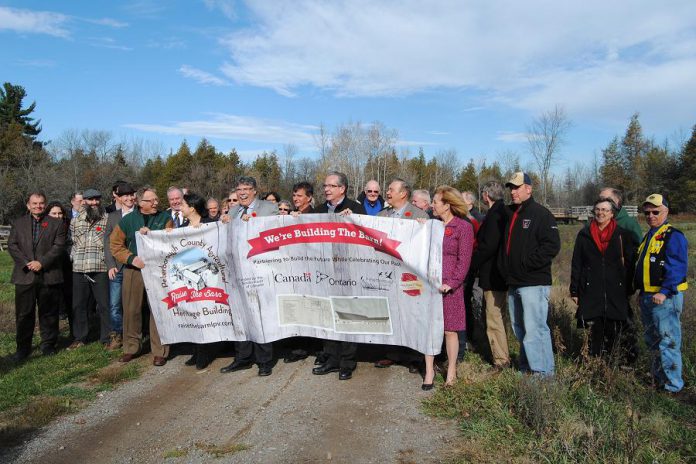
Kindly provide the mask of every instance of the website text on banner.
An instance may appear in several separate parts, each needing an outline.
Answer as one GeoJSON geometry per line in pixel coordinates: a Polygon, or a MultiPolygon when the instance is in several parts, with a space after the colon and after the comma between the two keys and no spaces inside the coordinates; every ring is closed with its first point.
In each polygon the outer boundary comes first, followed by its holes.
{"type": "Polygon", "coordinates": [[[322,214],[316,215],[261,217],[231,225],[211,223],[196,229],[190,227],[140,236],[147,271],[143,273],[148,294],[163,341],[169,343],[188,341],[204,343],[222,340],[247,340],[267,342],[293,336],[305,336],[357,342],[403,345],[431,355],[439,352],[443,337],[442,299],[437,289],[441,280],[442,224],[435,220],[422,224],[415,221],[357,215],[342,217],[322,214]]]}

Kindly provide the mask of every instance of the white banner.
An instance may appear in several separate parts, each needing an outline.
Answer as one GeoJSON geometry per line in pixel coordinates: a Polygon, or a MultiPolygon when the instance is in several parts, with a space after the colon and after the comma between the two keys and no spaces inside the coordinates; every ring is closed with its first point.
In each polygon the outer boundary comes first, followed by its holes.
{"type": "Polygon", "coordinates": [[[147,264],[142,274],[163,343],[238,340],[269,342],[292,336],[306,336],[364,343],[375,343],[407,346],[428,355],[440,352],[443,333],[442,299],[437,289],[441,280],[441,268],[443,225],[438,220],[421,224],[414,220],[355,216],[318,215],[256,217],[247,222],[237,220],[228,225],[217,223],[150,233],[137,238],[139,254],[147,264]]]}

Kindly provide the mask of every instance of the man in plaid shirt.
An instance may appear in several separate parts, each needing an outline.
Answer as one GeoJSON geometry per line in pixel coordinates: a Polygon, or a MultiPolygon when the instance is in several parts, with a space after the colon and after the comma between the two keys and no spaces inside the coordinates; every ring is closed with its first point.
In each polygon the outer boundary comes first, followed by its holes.
{"type": "Polygon", "coordinates": [[[85,206],[76,217],[71,220],[70,231],[73,243],[71,253],[73,276],[73,332],[74,340],[67,350],[71,350],[83,346],[87,341],[89,329],[89,311],[92,301],[96,301],[100,324],[100,340],[104,345],[110,342],[109,284],[104,252],[104,235],[106,230],[107,216],[101,202],[101,193],[94,189],[89,188],[84,193],[85,206]]]}

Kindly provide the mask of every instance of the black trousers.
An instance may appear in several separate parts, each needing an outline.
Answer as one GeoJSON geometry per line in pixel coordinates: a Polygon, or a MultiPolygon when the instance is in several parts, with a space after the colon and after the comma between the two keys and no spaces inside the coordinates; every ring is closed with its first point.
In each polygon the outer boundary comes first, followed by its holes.
{"type": "Polygon", "coordinates": [[[329,340],[324,340],[324,351],[328,357],[326,364],[330,366],[337,366],[342,369],[347,369],[354,370],[356,367],[356,356],[358,344],[353,342],[348,342],[329,340]]]}
{"type": "Polygon", "coordinates": [[[59,332],[59,307],[57,303],[61,295],[60,285],[45,285],[38,278],[33,284],[15,286],[16,341],[17,352],[28,355],[32,348],[32,340],[36,319],[35,309],[38,304],[38,313],[42,350],[55,349],[59,332]]]}
{"type": "Polygon", "coordinates": [[[75,340],[85,343],[88,341],[89,327],[89,315],[91,307],[90,301],[92,297],[96,301],[97,311],[100,322],[100,341],[103,343],[108,343],[111,329],[110,319],[109,298],[109,282],[107,272],[83,273],[73,272],[73,336],[75,340]]]}
{"type": "Polygon", "coordinates": [[[240,342],[235,342],[236,355],[235,360],[246,361],[252,361],[258,364],[258,365],[267,364],[271,362],[273,358],[273,343],[258,343],[247,341],[242,341],[240,342]]]}

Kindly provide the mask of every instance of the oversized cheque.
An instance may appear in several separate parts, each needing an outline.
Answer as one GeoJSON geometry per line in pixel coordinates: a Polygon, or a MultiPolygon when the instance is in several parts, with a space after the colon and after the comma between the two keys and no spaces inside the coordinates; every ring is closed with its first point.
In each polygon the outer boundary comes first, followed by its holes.
{"type": "Polygon", "coordinates": [[[231,226],[214,223],[195,229],[188,227],[166,232],[154,232],[137,239],[143,242],[142,255],[150,272],[143,272],[150,302],[164,343],[187,341],[248,340],[267,342],[298,335],[358,342],[403,345],[431,355],[439,352],[443,334],[442,299],[436,288],[441,281],[441,267],[443,226],[438,220],[421,224],[416,221],[358,215],[343,218],[335,215],[303,215],[299,217],[281,216],[252,218],[249,222],[236,222],[231,226]]]}

